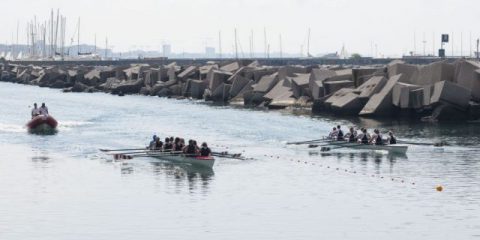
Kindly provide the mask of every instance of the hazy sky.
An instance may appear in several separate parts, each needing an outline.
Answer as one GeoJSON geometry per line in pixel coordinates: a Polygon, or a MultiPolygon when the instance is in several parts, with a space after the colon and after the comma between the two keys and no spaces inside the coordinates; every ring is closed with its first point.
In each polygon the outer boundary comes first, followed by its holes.
{"type": "MultiPolygon", "coordinates": [[[[404,54],[414,49],[414,32],[416,32],[416,48],[418,53],[423,53],[423,41],[425,36],[427,54],[433,51],[433,34],[435,33],[435,48],[439,48],[440,33],[454,33],[454,47],[456,52],[460,52],[461,33],[463,33],[463,54],[468,54],[470,47],[470,32],[474,39],[480,37],[480,0],[274,0],[105,0],[1,0],[1,13],[0,42],[9,44],[16,33],[17,20],[20,24],[20,42],[26,42],[25,24],[36,15],[38,19],[47,20],[51,8],[59,9],[67,18],[67,39],[72,37],[78,17],[81,17],[81,42],[93,44],[96,32],[98,45],[103,45],[106,35],[116,51],[139,49],[159,50],[162,43],[170,43],[174,52],[203,52],[206,44],[218,49],[218,31],[222,33],[222,52],[232,52],[234,41],[234,28],[237,28],[240,45],[246,55],[249,51],[249,40],[251,29],[254,33],[254,48],[256,52],[264,52],[263,28],[267,29],[267,38],[272,52],[279,51],[279,35],[282,34],[283,52],[299,53],[303,43],[306,48],[308,27],[311,28],[310,52],[314,54],[320,53],[340,51],[344,43],[348,52],[358,52],[365,55],[371,55],[377,45],[378,53],[391,56],[404,54]]],[[[447,46],[449,52],[452,46],[447,46]]]]}

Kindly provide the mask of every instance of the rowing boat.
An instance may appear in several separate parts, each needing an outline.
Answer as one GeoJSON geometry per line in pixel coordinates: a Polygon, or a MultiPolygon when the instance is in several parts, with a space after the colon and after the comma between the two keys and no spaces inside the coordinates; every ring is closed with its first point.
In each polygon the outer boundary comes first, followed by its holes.
{"type": "Polygon", "coordinates": [[[214,162],[215,162],[215,158],[210,156],[206,157],[198,156],[187,156],[183,154],[180,155],[176,154],[163,154],[151,153],[147,153],[147,157],[148,156],[159,159],[174,162],[183,163],[192,165],[205,167],[209,168],[213,168],[214,162]]]}
{"type": "Polygon", "coordinates": [[[387,151],[391,153],[400,154],[406,154],[408,147],[407,145],[396,144],[390,145],[379,145],[369,144],[353,143],[342,141],[329,141],[328,140],[327,145],[331,146],[335,146],[338,148],[352,148],[359,149],[376,150],[387,151]]]}

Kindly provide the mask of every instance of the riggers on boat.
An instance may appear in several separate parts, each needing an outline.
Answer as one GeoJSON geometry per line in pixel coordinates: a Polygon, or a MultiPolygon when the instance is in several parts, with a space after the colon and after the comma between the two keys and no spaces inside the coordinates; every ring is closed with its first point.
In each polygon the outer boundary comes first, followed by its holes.
{"type": "Polygon", "coordinates": [[[169,154],[154,152],[148,152],[147,155],[148,156],[163,160],[181,163],[192,164],[190,165],[205,167],[209,168],[213,168],[213,166],[215,162],[215,158],[210,156],[205,157],[201,156],[190,156],[183,154],[169,154]]]}
{"type": "Polygon", "coordinates": [[[58,126],[58,122],[50,115],[38,115],[30,120],[26,125],[29,130],[29,131],[48,130],[54,130],[58,126]]]}
{"type": "Polygon", "coordinates": [[[359,149],[376,150],[389,151],[387,152],[398,154],[406,154],[408,147],[407,145],[396,144],[388,145],[381,145],[369,144],[355,143],[343,141],[336,141],[332,140],[327,142],[329,146],[335,146],[335,148],[346,148],[359,149]]]}

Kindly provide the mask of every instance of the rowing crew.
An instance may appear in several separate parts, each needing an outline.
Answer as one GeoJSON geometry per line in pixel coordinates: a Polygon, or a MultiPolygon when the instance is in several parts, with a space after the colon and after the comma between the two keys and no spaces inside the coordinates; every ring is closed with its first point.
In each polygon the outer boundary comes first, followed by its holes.
{"type": "Polygon", "coordinates": [[[361,128],[358,134],[358,130],[353,127],[350,127],[349,132],[345,134],[343,132],[340,125],[337,126],[333,128],[332,132],[328,136],[329,139],[333,139],[339,141],[347,141],[352,143],[356,142],[364,144],[372,144],[379,145],[396,144],[397,140],[392,131],[389,131],[387,139],[383,139],[382,135],[378,129],[374,129],[373,133],[371,136],[366,128],[361,128]]]}
{"type": "Polygon", "coordinates": [[[208,157],[206,156],[211,156],[211,150],[205,141],[202,144],[200,148],[195,140],[189,140],[188,145],[185,145],[185,139],[177,137],[169,137],[165,138],[165,142],[162,142],[158,136],[154,135],[152,140],[147,148],[147,149],[151,150],[167,152],[181,152],[185,154],[199,156],[208,157]]]}

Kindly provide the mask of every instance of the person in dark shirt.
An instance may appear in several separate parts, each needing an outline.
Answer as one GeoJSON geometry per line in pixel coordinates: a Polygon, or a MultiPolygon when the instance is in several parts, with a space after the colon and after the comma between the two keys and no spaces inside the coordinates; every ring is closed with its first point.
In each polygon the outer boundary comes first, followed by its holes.
{"type": "Polygon", "coordinates": [[[202,157],[206,157],[211,156],[211,150],[208,146],[206,142],[203,142],[201,146],[200,153],[200,154],[202,157]]]}

